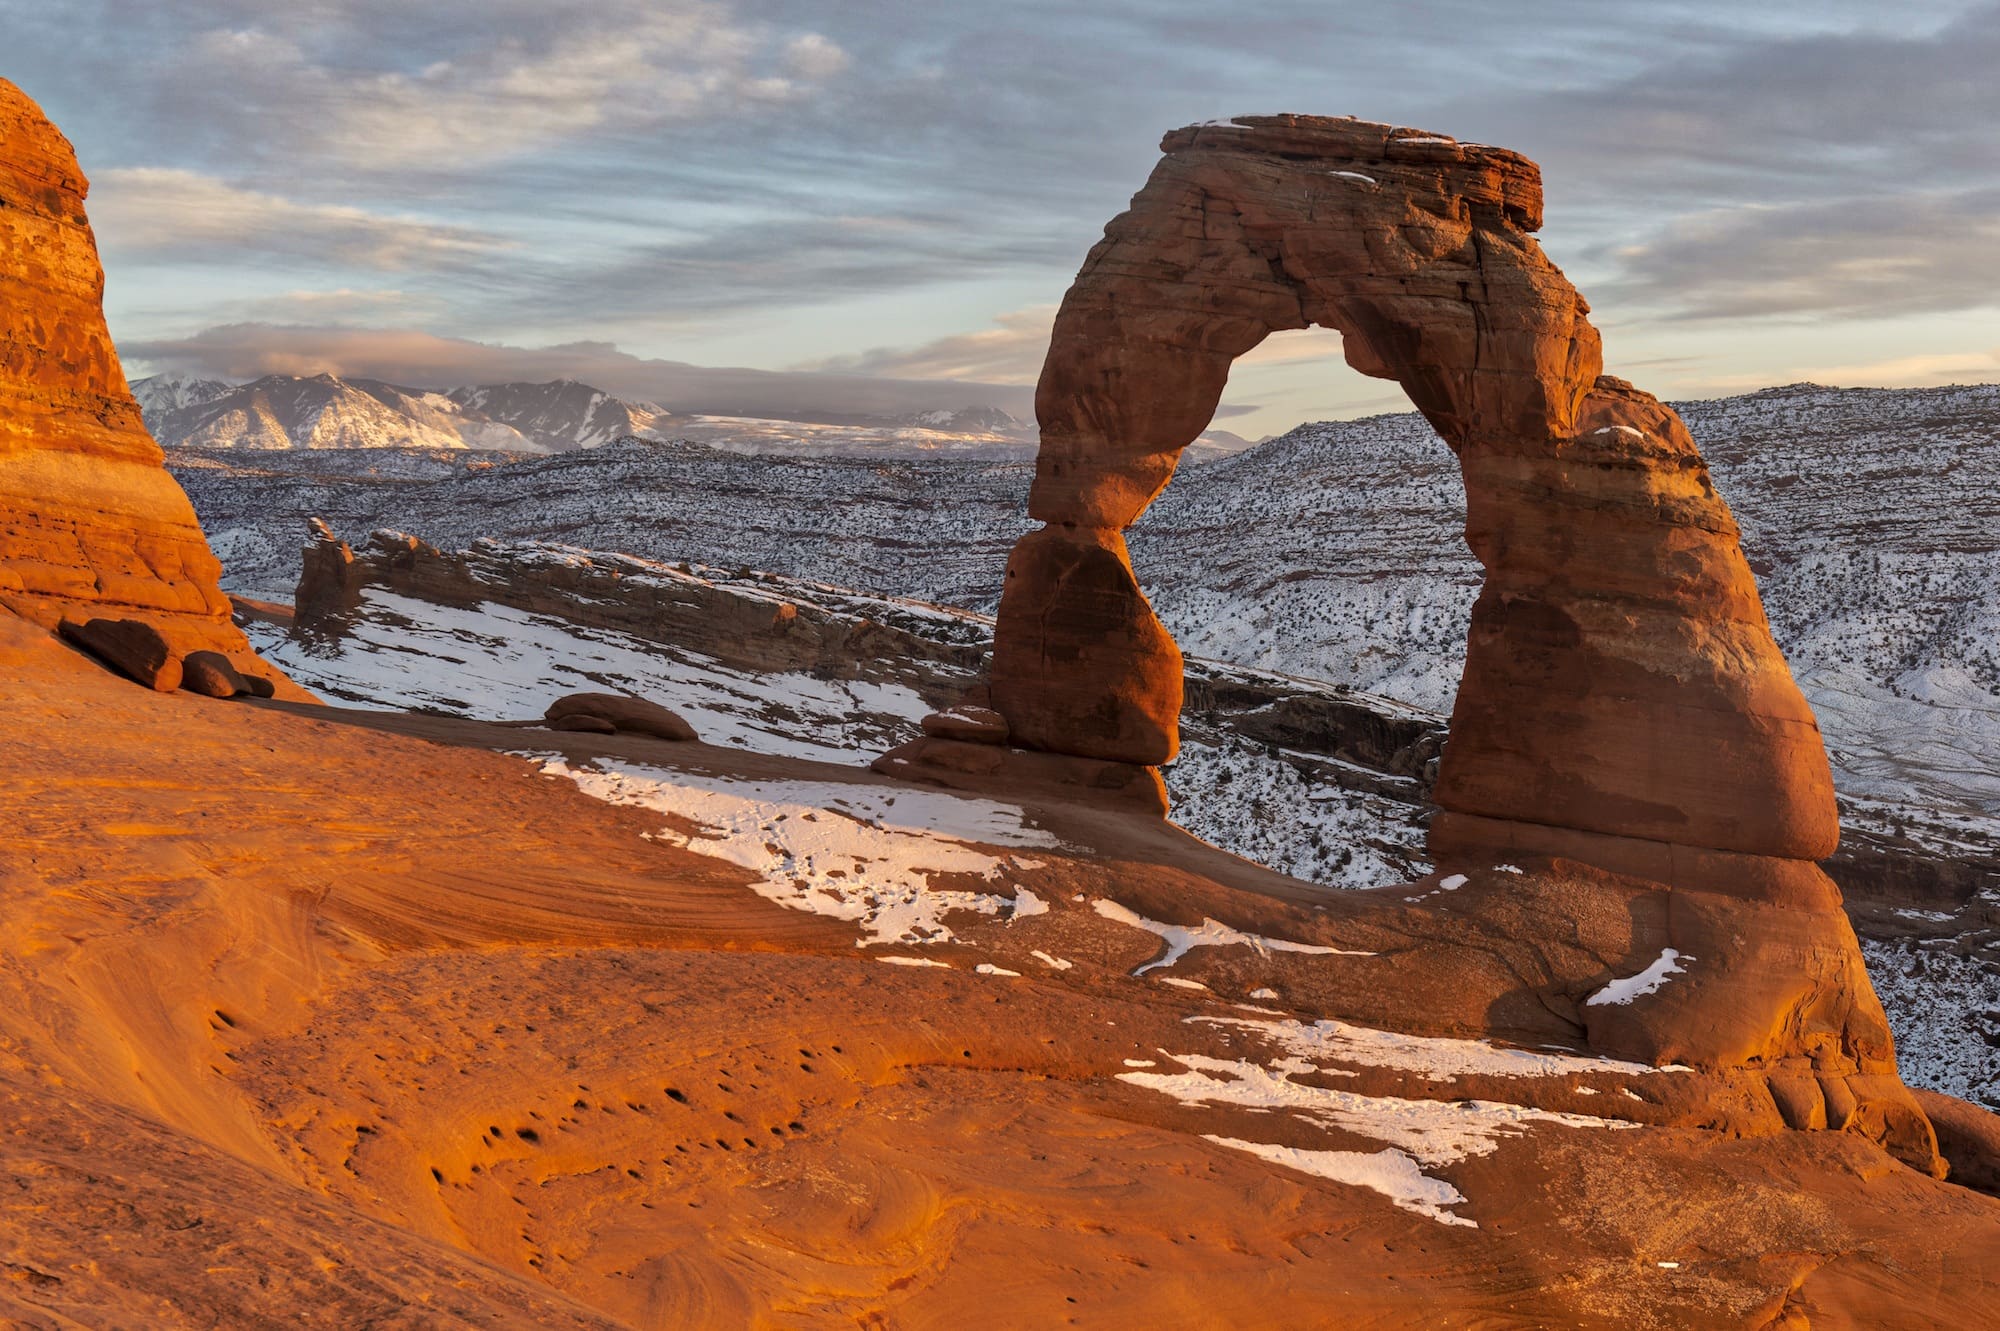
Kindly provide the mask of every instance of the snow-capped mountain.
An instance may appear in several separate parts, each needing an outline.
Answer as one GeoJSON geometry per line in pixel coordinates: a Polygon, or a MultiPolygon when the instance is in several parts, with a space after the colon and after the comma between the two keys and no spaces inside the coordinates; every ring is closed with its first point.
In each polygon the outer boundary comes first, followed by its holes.
{"type": "Polygon", "coordinates": [[[473,450],[550,453],[593,447],[627,435],[659,435],[666,413],[655,404],[622,400],[588,385],[566,380],[467,387],[439,393],[376,381],[324,374],[308,377],[272,375],[241,385],[171,376],[142,379],[132,385],[150,431],[163,446],[268,450],[382,449],[473,450]]]}
{"type": "Polygon", "coordinates": [[[511,428],[546,452],[557,452],[596,447],[624,436],[665,437],[661,428],[669,415],[664,408],[650,402],[624,400],[574,380],[561,379],[545,383],[514,383],[458,388],[446,394],[470,416],[511,428]]]}
{"type": "MultiPolygon", "coordinates": [[[[553,453],[595,448],[624,437],[685,440],[740,454],[898,458],[942,456],[982,460],[1031,460],[1038,445],[1038,427],[995,407],[978,405],[889,417],[814,422],[704,414],[676,415],[655,402],[621,398],[576,380],[467,386],[436,393],[377,381],[322,375],[309,378],[270,376],[245,385],[168,375],[142,379],[132,385],[149,429],[162,445],[175,448],[472,450],[553,453]]],[[[1226,455],[1250,446],[1237,435],[1211,429],[1188,450],[1193,461],[1226,455]]]]}
{"type": "Polygon", "coordinates": [[[227,382],[172,375],[161,375],[135,381],[130,386],[149,424],[157,416],[211,402],[234,392],[238,386],[227,382]]]}
{"type": "Polygon", "coordinates": [[[325,374],[307,377],[273,375],[217,393],[214,382],[141,380],[133,386],[150,431],[165,446],[269,450],[372,448],[549,450],[507,425],[467,411],[449,396],[365,379],[347,379],[325,374]]]}
{"type": "Polygon", "coordinates": [[[956,433],[985,433],[1033,437],[1036,428],[1033,422],[1025,422],[998,408],[987,406],[973,406],[954,410],[935,410],[916,413],[904,418],[903,423],[928,429],[956,433]]]}

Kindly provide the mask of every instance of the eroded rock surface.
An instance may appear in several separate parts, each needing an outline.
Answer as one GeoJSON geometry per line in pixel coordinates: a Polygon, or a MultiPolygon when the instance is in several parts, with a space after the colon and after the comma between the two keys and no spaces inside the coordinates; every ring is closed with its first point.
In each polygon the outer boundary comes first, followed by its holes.
{"type": "Polygon", "coordinates": [[[247,655],[247,643],[230,620],[228,600],[218,588],[219,568],[184,494],[168,473],[130,392],[102,314],[103,274],[83,205],[88,186],[69,143],[17,86],[0,78],[0,604],[50,629],[69,617],[144,618],[178,653],[205,648],[247,655]]]}

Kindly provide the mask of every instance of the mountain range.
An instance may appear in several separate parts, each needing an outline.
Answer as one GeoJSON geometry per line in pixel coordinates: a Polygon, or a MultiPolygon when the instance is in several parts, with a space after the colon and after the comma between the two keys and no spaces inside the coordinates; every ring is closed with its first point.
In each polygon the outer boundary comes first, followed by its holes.
{"type": "MultiPolygon", "coordinates": [[[[1034,451],[1034,427],[990,405],[920,412],[908,416],[813,422],[674,413],[654,402],[623,398],[571,379],[470,386],[435,391],[325,373],[311,376],[270,375],[245,384],[168,375],[140,379],[131,385],[151,432],[165,447],[260,450],[398,449],[550,454],[593,448],[623,437],[690,440],[737,452],[950,453],[972,456],[1025,456],[1034,451]]],[[[1217,434],[1216,445],[1225,450],[1245,443],[1234,435],[1217,434]]]]}
{"type": "Polygon", "coordinates": [[[467,449],[554,453],[598,446],[621,436],[650,434],[667,413],[655,404],[622,400],[572,380],[475,386],[436,392],[322,373],[308,377],[270,375],[243,385],[165,375],[142,379],[132,385],[150,431],[163,445],[267,450],[361,448],[467,449]]]}
{"type": "MultiPolygon", "coordinates": [[[[483,385],[434,391],[322,373],[307,377],[272,375],[244,384],[171,375],[142,378],[131,385],[155,440],[173,448],[275,450],[378,449],[550,454],[598,447],[623,437],[692,441],[733,453],[894,457],[940,455],[988,460],[1032,458],[1039,441],[1035,425],[987,404],[878,417],[840,417],[814,421],[674,412],[654,402],[624,398],[570,379],[483,385]]],[[[1210,429],[1189,449],[1194,458],[1221,456],[1249,447],[1251,441],[1226,430],[1210,429]]]]}

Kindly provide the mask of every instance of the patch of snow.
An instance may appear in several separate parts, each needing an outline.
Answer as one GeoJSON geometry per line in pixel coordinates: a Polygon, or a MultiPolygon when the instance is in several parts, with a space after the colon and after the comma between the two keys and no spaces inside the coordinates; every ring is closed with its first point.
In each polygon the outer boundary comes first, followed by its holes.
{"type": "Polygon", "coordinates": [[[1164,1094],[1187,1106],[1222,1104],[1257,1110],[1287,1112],[1304,1121],[1385,1142],[1421,1165],[1441,1166],[1497,1151],[1500,1138],[1521,1135],[1531,1124],[1550,1123],[1572,1128],[1631,1129],[1638,1124],[1483,1100],[1433,1101],[1367,1095],[1296,1082],[1293,1075],[1319,1071],[1303,1059],[1285,1059],[1269,1067],[1247,1060],[1222,1059],[1196,1054],[1169,1054],[1188,1070],[1177,1074],[1134,1071],[1117,1074],[1119,1080],[1164,1094]]]}
{"type": "Polygon", "coordinates": [[[1092,903],[1097,914],[1110,920],[1154,933],[1165,941],[1167,949],[1163,956],[1134,970],[1133,976],[1172,966],[1194,947],[1244,945],[1264,954],[1275,951],[1322,955],[1373,956],[1374,952],[1356,951],[1270,938],[1238,930],[1207,917],[1199,926],[1192,927],[1167,924],[1146,918],[1115,901],[1100,898],[1092,903]]]}
{"type": "Polygon", "coordinates": [[[1373,185],[1379,184],[1374,177],[1359,172],[1343,170],[1333,170],[1325,173],[1331,176],[1349,179],[1373,185]]]}
{"type": "Polygon", "coordinates": [[[734,669],[703,655],[495,603],[466,608],[446,606],[369,587],[351,632],[336,641],[302,641],[264,625],[251,625],[255,648],[302,684],[334,700],[495,720],[537,716],[558,696],[579,691],[623,690],[662,701],[684,717],[707,743],[788,757],[850,764],[856,755],[913,733],[929,706],[908,686],[862,680],[822,680],[803,672],[760,674],[734,669]]]}
{"type": "Polygon", "coordinates": [[[1665,948],[1659,957],[1642,971],[1632,976],[1613,980],[1585,1000],[1586,1006],[1626,1005],[1641,997],[1653,994],[1666,984],[1671,975],[1685,973],[1685,968],[1679,964],[1682,960],[1691,961],[1697,958],[1684,955],[1672,948],[1665,948]]]}
{"type": "Polygon", "coordinates": [[[1157,980],[1162,983],[1186,989],[1208,991],[1210,987],[1200,982],[1171,976],[1157,976],[1157,980]]]}
{"type": "Polygon", "coordinates": [[[1004,977],[1020,977],[1020,972],[1000,967],[991,963],[981,963],[975,966],[975,972],[979,974],[1004,977]]]}
{"type": "Polygon", "coordinates": [[[1307,1149],[1204,1134],[1205,1141],[1252,1154],[1269,1162],[1332,1181],[1366,1188],[1384,1195],[1398,1207],[1448,1225],[1478,1228],[1476,1221],[1445,1209],[1468,1201],[1453,1185],[1423,1173],[1416,1160],[1404,1151],[1392,1148],[1372,1153],[1307,1149]]]}
{"type": "Polygon", "coordinates": [[[1156,1066],[1156,1061],[1128,1058],[1123,1060],[1123,1065],[1129,1068],[1150,1068],[1156,1066]]]}
{"type": "Polygon", "coordinates": [[[1495,872],[1499,872],[1519,875],[1524,874],[1525,871],[1519,867],[1511,864],[1504,863],[1493,866],[1495,872]]]}
{"type": "MultiPolygon", "coordinates": [[[[1012,903],[1011,919],[1016,920],[1049,913],[1049,905],[1025,887],[1018,887],[1012,903]]],[[[1035,869],[1043,867],[1041,862],[1024,860],[1017,857],[1014,864],[1021,869],[1035,869]]]]}
{"type": "Polygon", "coordinates": [[[1463,874],[1452,874],[1439,881],[1438,888],[1443,891],[1454,891],[1466,884],[1468,877],[1463,874]]]}
{"type": "Polygon", "coordinates": [[[949,963],[935,959],[897,955],[878,956],[877,960],[887,964],[918,967],[931,967],[953,969],[949,963]]]}
{"type": "Polygon", "coordinates": [[[1063,971],[1071,969],[1075,963],[1069,960],[1053,956],[1043,951],[1035,950],[1029,954],[1052,969],[1063,971]]]}
{"type": "Polygon", "coordinates": [[[1267,987],[1263,987],[1249,992],[1247,996],[1251,998],[1267,1000],[1276,1000],[1279,996],[1277,992],[1267,987]]]}
{"type": "Polygon", "coordinates": [[[1294,1058],[1414,1071],[1433,1081],[1476,1075],[1516,1078],[1596,1074],[1649,1075],[1661,1070],[1645,1064],[1496,1046],[1484,1040],[1420,1036],[1352,1025],[1331,1018],[1308,1024],[1297,1020],[1261,1021],[1227,1017],[1193,1017],[1190,1022],[1253,1031],[1294,1058]]]}
{"type": "Polygon", "coordinates": [[[570,778],[586,794],[610,803],[642,807],[683,817],[701,829],[691,837],[667,828],[658,838],[741,866],[760,876],[752,890],[780,905],[857,923],[863,933],[856,946],[954,941],[945,918],[958,911],[997,917],[1021,898],[969,891],[932,889],[928,880],[939,874],[968,875],[994,882],[1007,876],[1012,861],[979,847],[1050,847],[1058,844],[1050,834],[1024,826],[1019,807],[935,792],[828,782],[742,781],[648,767],[603,757],[590,766],[573,768],[559,758],[542,763],[544,774],[570,778]]]}

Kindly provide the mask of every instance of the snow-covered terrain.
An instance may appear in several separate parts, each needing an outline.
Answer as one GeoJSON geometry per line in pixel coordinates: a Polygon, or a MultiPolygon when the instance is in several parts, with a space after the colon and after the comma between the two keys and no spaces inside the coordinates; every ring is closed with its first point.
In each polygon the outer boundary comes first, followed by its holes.
{"type": "Polygon", "coordinates": [[[654,403],[622,399],[571,379],[540,383],[513,383],[456,388],[445,394],[471,418],[487,420],[514,430],[536,451],[557,452],[597,447],[627,435],[661,437],[660,428],[668,413],[654,403]]]}
{"type": "MultiPolygon", "coordinates": [[[[1804,385],[1680,407],[1738,518],[1779,642],[1822,720],[1852,842],[1914,854],[1923,873],[1885,883],[1862,928],[1913,1079],[2000,1102],[2000,523],[2000,387],[1840,391],[1804,385]]],[[[305,515],[324,514],[344,533],[397,526],[451,549],[485,536],[545,539],[733,570],[757,569],[991,612],[1009,547],[1026,529],[1027,463],[946,457],[743,456],[703,446],[624,440],[589,452],[496,465],[418,452],[254,454],[174,449],[169,459],[198,508],[234,591],[289,599],[305,515]]],[[[1188,653],[1368,690],[1436,711],[1449,709],[1479,571],[1462,542],[1462,496],[1451,456],[1419,417],[1406,415],[1304,426],[1233,457],[1186,467],[1132,532],[1133,559],[1160,613],[1188,653]]],[[[1301,877],[1357,887],[1424,873],[1417,805],[1325,777],[1278,731],[1255,743],[1206,725],[1191,698],[1183,760],[1168,774],[1178,819],[1210,839],[1301,877]]]]}
{"type": "Polygon", "coordinates": [[[491,603],[468,609],[440,605],[371,588],[350,632],[340,638],[294,637],[262,622],[246,627],[261,654],[331,701],[499,720],[536,718],[560,695],[610,688],[667,700],[711,743],[803,759],[850,763],[912,737],[929,705],[908,687],[866,680],[832,680],[801,673],[757,674],[729,667],[701,653],[491,603]]]}
{"type": "MultiPolygon", "coordinates": [[[[1844,794],[1985,819],[2000,803],[2000,572],[2000,388],[1875,391],[1798,387],[1682,407],[1741,523],[1780,643],[1821,716],[1844,794]]],[[[296,577],[296,536],[306,514],[325,515],[342,532],[394,526],[451,549],[484,535],[555,540],[660,559],[763,569],[991,612],[1008,548],[1025,529],[1026,464],[937,458],[748,457],[683,445],[625,441],[589,453],[413,478],[356,474],[355,455],[235,461],[183,451],[174,458],[236,591],[284,598],[296,577]]],[[[1190,654],[1352,685],[1437,711],[1449,710],[1479,571],[1462,542],[1462,498],[1452,459],[1420,417],[1408,414],[1305,426],[1233,457],[1186,468],[1131,533],[1134,562],[1163,619],[1190,654]]]]}
{"type": "Polygon", "coordinates": [[[1034,859],[996,854],[981,847],[1050,848],[1058,844],[1050,834],[1024,826],[1020,808],[926,791],[821,782],[750,782],[662,770],[607,758],[580,767],[549,757],[541,769],[549,776],[566,777],[593,798],[672,814],[694,830],[663,829],[656,837],[752,870],[762,876],[752,890],[782,906],[854,922],[861,930],[856,946],[938,944],[958,941],[946,917],[958,913],[1021,918],[1046,912],[1047,906],[1025,887],[999,894],[931,887],[932,876],[973,876],[996,884],[1006,878],[1010,867],[1039,868],[1034,859]]]}

